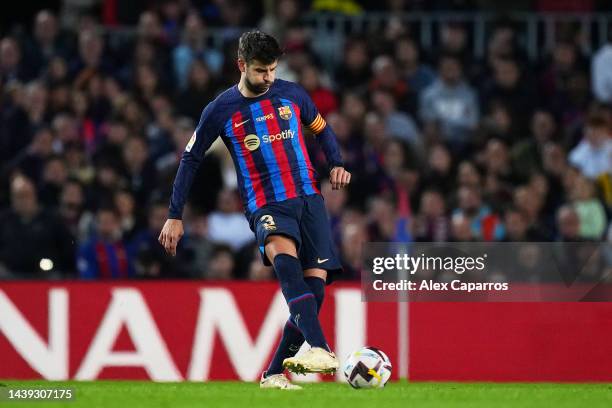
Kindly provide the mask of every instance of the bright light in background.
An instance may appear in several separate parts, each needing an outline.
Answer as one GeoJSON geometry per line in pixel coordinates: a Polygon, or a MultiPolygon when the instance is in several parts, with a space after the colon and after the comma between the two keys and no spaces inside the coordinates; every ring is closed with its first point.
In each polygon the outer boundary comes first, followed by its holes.
{"type": "Polygon", "coordinates": [[[42,260],[41,258],[39,265],[41,270],[45,271],[49,271],[54,268],[52,267],[54,266],[53,261],[47,258],[43,258],[42,260]]]}

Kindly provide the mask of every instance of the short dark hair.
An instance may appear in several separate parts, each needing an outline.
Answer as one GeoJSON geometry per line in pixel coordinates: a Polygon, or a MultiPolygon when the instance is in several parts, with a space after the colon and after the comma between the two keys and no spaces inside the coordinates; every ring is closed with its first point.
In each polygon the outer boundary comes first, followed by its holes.
{"type": "Polygon", "coordinates": [[[249,63],[256,60],[264,64],[271,64],[277,60],[283,53],[283,52],[277,40],[272,36],[257,30],[243,33],[239,40],[238,53],[238,57],[249,63]]]}
{"type": "Polygon", "coordinates": [[[102,204],[97,208],[96,213],[98,215],[101,213],[105,212],[110,213],[116,218],[121,218],[120,212],[119,211],[117,207],[113,204],[109,201],[102,204]]]}
{"type": "Polygon", "coordinates": [[[437,62],[439,67],[444,61],[450,61],[454,62],[459,65],[460,68],[463,69],[463,63],[460,56],[456,53],[450,52],[443,52],[439,57],[437,62]]]}
{"type": "Polygon", "coordinates": [[[604,113],[600,112],[592,112],[587,116],[586,123],[586,127],[597,128],[607,128],[610,126],[610,122],[608,118],[604,113]]]}

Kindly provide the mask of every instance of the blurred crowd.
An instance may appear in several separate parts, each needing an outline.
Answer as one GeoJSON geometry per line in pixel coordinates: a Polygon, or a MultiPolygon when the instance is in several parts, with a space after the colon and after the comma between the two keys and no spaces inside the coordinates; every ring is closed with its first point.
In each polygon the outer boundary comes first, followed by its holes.
{"type": "Polygon", "coordinates": [[[276,76],[301,83],[336,133],[353,184],[345,191],[332,191],[328,182],[325,159],[313,138],[308,138],[310,154],[318,169],[335,240],[349,280],[359,276],[363,241],[612,241],[612,42],[588,55],[583,52],[583,35],[573,26],[560,31],[548,55],[538,60],[528,60],[516,25],[502,18],[488,31],[485,58],[474,57],[467,25],[452,21],[439,25],[435,50],[423,51],[415,27],[392,23],[379,33],[346,36],[340,61],[331,70],[312,46],[312,32],[300,17],[330,2],[313,1],[308,7],[296,0],[262,2],[258,13],[250,13],[255,2],[222,0],[209,2],[170,0],[152,3],[131,17],[109,8],[107,0],[93,12],[38,10],[27,30],[6,31],[0,41],[0,278],[133,278],[272,279],[273,271],[263,266],[237,194],[235,170],[224,144],[215,142],[196,176],[184,217],[186,232],[175,258],[167,256],[156,240],[166,217],[171,186],[182,154],[205,105],[240,78],[235,64],[237,40],[243,26],[256,26],[278,37],[286,50],[276,76]],[[133,19],[131,35],[113,35],[114,26],[133,19]],[[223,47],[214,47],[208,34],[210,30],[222,30],[223,47]],[[61,28],[72,17],[72,31],[61,28]]]}

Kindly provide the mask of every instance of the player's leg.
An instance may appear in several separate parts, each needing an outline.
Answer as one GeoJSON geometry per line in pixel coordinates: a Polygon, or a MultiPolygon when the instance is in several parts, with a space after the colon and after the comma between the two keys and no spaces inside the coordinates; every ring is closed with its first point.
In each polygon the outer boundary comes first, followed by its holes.
{"type": "MultiPolygon", "coordinates": [[[[300,330],[290,317],[284,326],[280,342],[270,363],[264,375],[265,377],[273,375],[280,374],[284,371],[283,362],[286,359],[295,356],[304,342],[304,336],[300,330]]],[[[317,303],[317,314],[320,313],[324,297],[325,280],[327,273],[325,270],[317,269],[309,269],[304,271],[304,280],[314,295],[317,303]]]]}
{"type": "MultiPolygon", "coordinates": [[[[287,300],[300,295],[306,295],[297,305],[304,307],[313,301],[314,293],[308,296],[310,279],[304,279],[301,263],[296,264],[298,252],[301,245],[301,237],[295,210],[295,203],[284,202],[286,203],[275,203],[265,207],[251,218],[251,226],[255,233],[264,264],[274,266],[275,272],[279,278],[283,292],[287,300]],[[294,292],[294,296],[288,297],[290,292],[294,292]]],[[[288,381],[282,373],[283,369],[282,364],[283,360],[296,354],[304,341],[303,331],[308,332],[308,328],[313,324],[308,324],[309,316],[301,313],[297,319],[294,312],[286,324],[281,341],[271,364],[262,377],[260,384],[261,388],[295,389],[286,385],[288,381]]],[[[318,310],[315,298],[315,317],[318,310]]],[[[312,285],[316,292],[318,284],[312,285]]],[[[295,308],[290,305],[290,311],[295,308]]]]}
{"type": "MultiPolygon", "coordinates": [[[[304,197],[300,217],[300,232],[301,244],[299,252],[300,261],[305,270],[305,276],[310,277],[313,293],[318,293],[321,303],[323,298],[325,286],[328,280],[328,273],[340,270],[340,262],[333,248],[329,223],[327,218],[323,200],[320,195],[304,197]]],[[[310,351],[299,356],[286,359],[283,365],[290,370],[298,372],[302,370],[314,371],[309,367],[325,365],[328,369],[320,372],[331,372],[338,367],[338,362],[332,352],[325,353],[321,350],[313,347],[310,351]]]]}
{"type": "Polygon", "coordinates": [[[316,298],[304,278],[304,274],[301,263],[297,256],[297,249],[295,243],[292,239],[282,235],[269,235],[266,241],[265,248],[265,254],[271,261],[281,286],[281,290],[288,304],[292,321],[299,328],[307,342],[313,347],[329,350],[317,316],[318,311],[316,298]]]}

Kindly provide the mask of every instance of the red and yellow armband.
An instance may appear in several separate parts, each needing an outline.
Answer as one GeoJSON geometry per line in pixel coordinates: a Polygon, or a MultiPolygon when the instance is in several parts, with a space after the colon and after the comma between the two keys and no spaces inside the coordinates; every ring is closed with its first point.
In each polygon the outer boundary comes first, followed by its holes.
{"type": "Polygon", "coordinates": [[[320,133],[321,132],[322,132],[326,125],[326,123],[322,116],[318,113],[316,117],[313,121],[308,127],[315,135],[320,133]]]}

